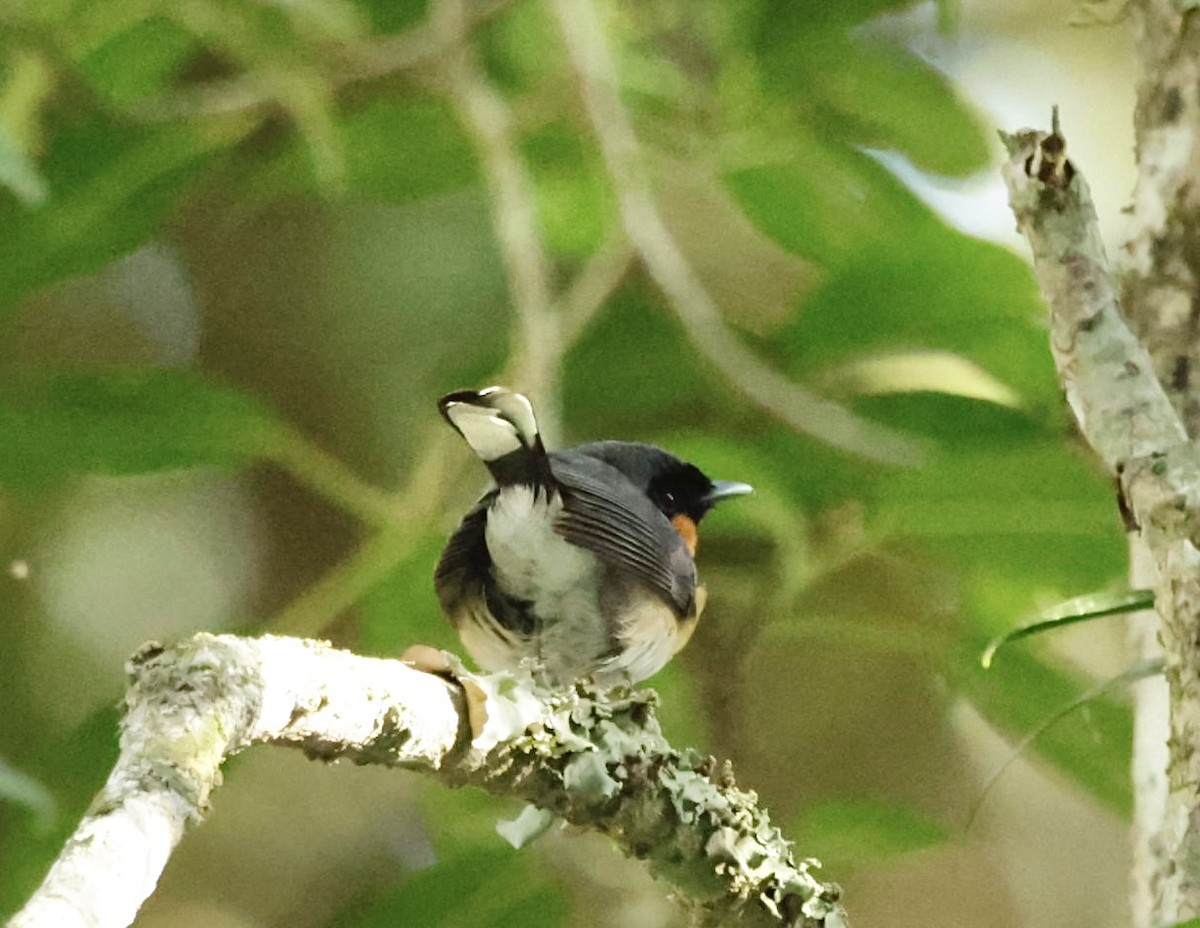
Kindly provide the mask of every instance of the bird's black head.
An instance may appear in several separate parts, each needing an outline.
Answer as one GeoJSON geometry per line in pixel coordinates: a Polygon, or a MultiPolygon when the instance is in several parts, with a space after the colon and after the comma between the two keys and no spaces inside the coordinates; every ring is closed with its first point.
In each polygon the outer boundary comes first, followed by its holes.
{"type": "Polygon", "coordinates": [[[644,492],[669,519],[677,515],[686,515],[697,524],[714,504],[723,499],[752,492],[752,488],[745,484],[712,480],[696,467],[655,446],[641,443],[614,441],[601,441],[580,446],[574,450],[601,460],[619,470],[636,486],[644,492]]]}

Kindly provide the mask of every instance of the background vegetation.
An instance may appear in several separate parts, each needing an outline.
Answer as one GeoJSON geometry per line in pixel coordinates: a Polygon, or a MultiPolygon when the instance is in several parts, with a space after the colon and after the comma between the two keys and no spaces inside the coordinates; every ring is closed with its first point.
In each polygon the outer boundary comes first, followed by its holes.
{"type": "MultiPolygon", "coordinates": [[[[966,824],[1013,740],[1119,666],[1103,628],[1004,652],[987,673],[977,660],[986,640],[1055,600],[1119,584],[1124,552],[1112,491],[1075,446],[1048,353],[1037,291],[1020,257],[949,227],[884,164],[955,179],[986,171],[994,159],[990,129],[944,76],[905,47],[889,0],[658,0],[597,6],[663,230],[694,274],[702,299],[676,294],[620,219],[629,180],[603,154],[604,124],[582,104],[580,56],[566,45],[551,3],[438,1],[2,0],[0,14],[0,557],[0,912],[14,910],[39,879],[112,762],[122,662],[141,642],[205,628],[316,634],[363,652],[393,656],[413,641],[456,647],[432,594],[429,574],[444,539],[484,477],[434,412],[443,391],[501,380],[536,394],[555,445],[607,436],[655,441],[759,492],[712,515],[700,555],[711,598],[701,630],[682,657],[656,679],[672,739],[729,758],[794,840],[844,886],[855,925],[1121,924],[1129,717],[1119,698],[1097,700],[1044,732],[966,824]],[[843,429],[815,395],[856,414],[843,429]]],[[[516,813],[485,797],[435,790],[400,772],[326,768],[275,751],[232,763],[210,822],[184,843],[139,925],[671,925],[679,919],[658,888],[592,837],[556,834],[517,854],[495,837],[495,819],[516,813]]],[[[957,7],[946,2],[928,27],[954,35],[957,7]]]]}

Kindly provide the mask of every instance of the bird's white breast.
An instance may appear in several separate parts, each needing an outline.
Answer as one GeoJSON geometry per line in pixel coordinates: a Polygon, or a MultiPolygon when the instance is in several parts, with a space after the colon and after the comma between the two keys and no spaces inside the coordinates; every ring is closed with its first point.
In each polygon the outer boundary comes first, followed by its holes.
{"type": "Polygon", "coordinates": [[[540,621],[536,650],[547,666],[563,676],[581,673],[612,645],[598,602],[599,564],[592,554],[564,540],[553,528],[563,504],[558,494],[535,493],[530,487],[507,486],[490,506],[484,534],[497,583],[508,596],[534,604],[534,614],[540,621]]]}

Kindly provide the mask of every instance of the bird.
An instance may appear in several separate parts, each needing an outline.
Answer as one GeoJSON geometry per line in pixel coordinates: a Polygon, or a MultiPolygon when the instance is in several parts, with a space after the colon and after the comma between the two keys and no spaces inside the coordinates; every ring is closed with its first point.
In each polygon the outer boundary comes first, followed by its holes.
{"type": "Polygon", "coordinates": [[[690,639],[707,598],[696,571],[697,525],[716,503],[754,491],[747,483],[709,479],[699,468],[654,445],[605,439],[551,452],[546,451],[531,403],[523,394],[498,386],[448,393],[438,402],[440,412],[486,466],[494,484],[465,515],[444,548],[433,576],[438,599],[468,653],[484,671],[527,671],[560,686],[588,678],[601,687],[637,683],[657,673],[690,639]]]}

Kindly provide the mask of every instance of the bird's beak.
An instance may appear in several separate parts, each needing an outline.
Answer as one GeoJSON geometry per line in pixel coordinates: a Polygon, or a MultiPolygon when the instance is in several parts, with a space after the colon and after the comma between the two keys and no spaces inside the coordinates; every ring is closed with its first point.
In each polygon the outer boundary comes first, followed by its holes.
{"type": "Polygon", "coordinates": [[[714,480],[710,490],[703,498],[703,502],[711,505],[728,498],[750,494],[754,492],[753,487],[745,483],[729,481],[714,480]]]}

